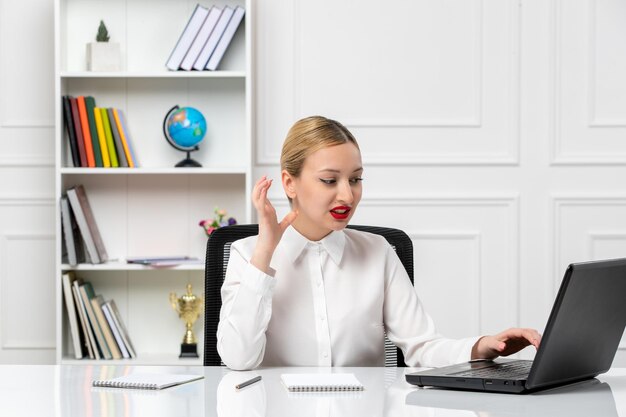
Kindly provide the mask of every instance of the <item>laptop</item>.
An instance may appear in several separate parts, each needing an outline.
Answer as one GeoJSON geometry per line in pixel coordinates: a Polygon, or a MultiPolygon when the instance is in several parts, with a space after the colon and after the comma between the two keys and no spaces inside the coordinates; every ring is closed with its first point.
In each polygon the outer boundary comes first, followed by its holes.
{"type": "Polygon", "coordinates": [[[428,386],[480,391],[514,393],[525,393],[592,378],[609,370],[626,326],[626,258],[620,259],[587,262],[570,264],[566,271],[546,326],[539,349],[533,361],[499,358],[495,360],[475,360],[464,363],[425,371],[406,374],[407,382],[421,387],[428,386]]]}

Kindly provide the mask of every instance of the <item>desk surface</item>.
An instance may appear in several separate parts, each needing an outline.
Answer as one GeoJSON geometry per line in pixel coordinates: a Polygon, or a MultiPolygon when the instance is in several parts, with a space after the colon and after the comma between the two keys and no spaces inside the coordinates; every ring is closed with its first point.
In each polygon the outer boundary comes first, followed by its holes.
{"type": "Polygon", "coordinates": [[[387,416],[563,416],[572,417],[579,416],[626,417],[626,368],[614,369],[594,380],[529,395],[492,394],[417,388],[405,382],[404,373],[417,370],[409,368],[273,368],[244,372],[237,372],[217,367],[201,367],[93,366],[89,365],[45,366],[0,365],[0,416],[87,416],[91,417],[126,416],[199,416],[387,416]],[[331,393],[289,393],[280,382],[280,373],[329,372],[353,372],[366,388],[361,392],[331,393]],[[94,388],[90,386],[93,379],[105,379],[133,372],[179,373],[203,374],[205,379],[160,391],[149,391],[94,388]],[[235,390],[234,385],[257,375],[262,375],[262,381],[239,391],[235,390]]]}

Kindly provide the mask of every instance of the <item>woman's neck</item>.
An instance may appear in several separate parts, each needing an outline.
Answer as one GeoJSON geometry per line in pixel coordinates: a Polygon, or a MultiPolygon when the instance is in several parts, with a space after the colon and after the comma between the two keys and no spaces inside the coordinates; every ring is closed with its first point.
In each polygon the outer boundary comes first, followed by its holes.
{"type": "Polygon", "coordinates": [[[307,240],[316,242],[321,240],[332,232],[332,230],[325,229],[315,225],[308,224],[300,219],[301,218],[296,218],[291,226],[299,233],[307,239],[307,240]]]}

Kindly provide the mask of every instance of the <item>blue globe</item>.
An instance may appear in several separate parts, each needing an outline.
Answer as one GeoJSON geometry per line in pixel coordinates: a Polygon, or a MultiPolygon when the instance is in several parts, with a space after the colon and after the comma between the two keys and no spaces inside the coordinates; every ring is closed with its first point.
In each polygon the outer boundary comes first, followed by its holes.
{"type": "Polygon", "coordinates": [[[201,112],[194,108],[190,107],[182,107],[170,113],[166,121],[166,127],[169,138],[174,144],[179,146],[183,150],[191,150],[202,141],[206,133],[206,121],[201,112]]]}

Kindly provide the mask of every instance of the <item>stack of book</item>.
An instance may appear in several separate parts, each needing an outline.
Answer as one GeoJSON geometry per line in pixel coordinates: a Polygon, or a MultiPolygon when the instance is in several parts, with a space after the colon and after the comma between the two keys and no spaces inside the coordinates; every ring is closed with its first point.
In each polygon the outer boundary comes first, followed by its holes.
{"type": "Polygon", "coordinates": [[[63,251],[66,255],[68,263],[73,266],[85,262],[96,264],[103,263],[108,260],[108,255],[98,228],[84,188],[81,184],[67,190],[65,195],[61,197],[61,216],[63,239],[64,246],[63,251]]]}
{"type": "Polygon", "coordinates": [[[232,8],[228,6],[221,8],[215,7],[207,8],[197,4],[179,39],[166,63],[166,67],[171,70],[216,70],[222,58],[244,17],[245,9],[239,6],[232,8]]]}
{"type": "Polygon", "coordinates": [[[75,355],[76,359],[88,358],[93,359],[128,359],[136,357],[136,352],[130,340],[128,333],[114,300],[105,301],[103,297],[95,294],[92,284],[76,277],[73,272],[65,272],[62,276],[62,284],[65,303],[69,321],[75,355]]]}
{"type": "Polygon", "coordinates": [[[73,167],[136,167],[137,163],[131,143],[128,127],[122,111],[114,108],[102,108],[96,107],[95,100],[92,96],[63,96],[63,107],[64,119],[67,132],[73,167]]]}

